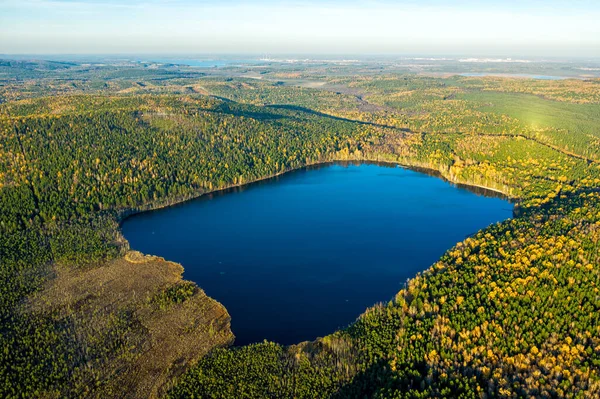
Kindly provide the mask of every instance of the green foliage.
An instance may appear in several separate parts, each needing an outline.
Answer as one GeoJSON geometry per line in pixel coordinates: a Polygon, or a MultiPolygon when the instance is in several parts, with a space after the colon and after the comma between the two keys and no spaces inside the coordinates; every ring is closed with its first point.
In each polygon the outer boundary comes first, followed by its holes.
{"type": "Polygon", "coordinates": [[[557,102],[529,95],[487,92],[479,92],[459,96],[475,104],[483,104],[481,110],[509,116],[518,120],[522,123],[520,131],[544,141],[597,160],[600,152],[600,131],[598,127],[600,123],[600,107],[596,104],[576,104],[565,102],[557,102]]]}
{"type": "Polygon", "coordinates": [[[197,287],[195,283],[189,282],[184,282],[167,288],[154,297],[150,302],[160,307],[158,308],[164,309],[168,308],[172,304],[176,304],[183,303],[187,299],[194,295],[197,291],[197,287]]]}
{"type": "MultiPolygon", "coordinates": [[[[1,120],[0,195],[0,258],[2,330],[1,344],[3,352],[0,395],[10,397],[75,392],[86,387],[96,377],[93,369],[84,374],[85,364],[93,359],[96,367],[123,348],[119,341],[128,334],[129,322],[116,323],[114,329],[105,326],[109,335],[98,346],[89,342],[92,336],[73,341],[69,339],[69,323],[78,322],[57,314],[30,314],[22,309],[24,297],[38,290],[50,274],[50,264],[59,263],[72,267],[91,267],[122,254],[126,247],[118,231],[118,222],[121,217],[135,211],[171,204],[209,191],[259,179],[312,163],[330,160],[340,150],[355,151],[360,144],[380,134],[378,129],[316,114],[307,110],[270,108],[242,105],[201,97],[154,96],[150,97],[103,97],[76,96],[59,99],[46,98],[4,105],[4,115],[12,115],[1,120]]],[[[168,288],[151,301],[161,308],[184,301],[196,292],[195,284],[185,283],[168,288]]],[[[114,314],[101,316],[108,322],[114,314]]]]}
{"type": "Polygon", "coordinates": [[[205,398],[222,398],[226,397],[249,398],[311,398],[332,395],[339,387],[338,378],[346,373],[343,365],[337,366],[331,363],[333,356],[330,351],[321,351],[313,357],[306,349],[289,350],[275,343],[266,342],[228,350],[218,348],[200,361],[199,365],[189,372],[170,394],[169,397],[178,398],[198,397],[205,398]]]}
{"type": "MultiPolygon", "coordinates": [[[[11,82],[1,90],[7,100],[0,108],[0,393],[1,397],[84,397],[93,395],[102,382],[99,371],[108,358],[127,362],[144,343],[130,337],[136,316],[128,309],[86,309],[91,318],[82,320],[57,312],[31,311],[34,295],[52,274],[52,265],[92,268],[128,249],[117,228],[120,220],[131,213],[168,205],[217,189],[246,183],[310,164],[340,159],[384,160],[433,169],[451,181],[494,188],[519,200],[515,219],[486,228],[447,252],[432,268],[410,281],[391,303],[368,309],[352,326],[315,342],[286,347],[267,342],[240,348],[217,349],[184,374],[168,395],[172,397],[299,397],[348,397],[413,398],[436,397],[595,397],[598,393],[600,362],[600,335],[598,313],[598,249],[600,218],[597,90],[596,83],[532,83],[525,81],[399,76],[328,77],[329,91],[240,79],[199,79],[203,74],[166,68],[154,71],[146,68],[85,70],[57,63],[38,66],[26,62],[18,65],[33,82],[11,82]],[[85,337],[74,337],[75,326],[93,321],[103,324],[102,334],[90,327],[85,337]],[[74,80],[68,85],[54,78],[68,70],[74,80]],[[230,99],[226,100],[197,95],[198,91],[230,99]]],[[[149,300],[162,310],[191,298],[199,289],[192,283],[176,283],[149,300]]],[[[0,64],[0,70],[13,71],[14,65],[0,64]]]]}
{"type": "Polygon", "coordinates": [[[187,374],[171,393],[171,397],[188,397],[194,393],[202,397],[234,397],[249,386],[253,397],[272,397],[272,390],[283,393],[281,397],[310,397],[277,385],[293,379],[295,387],[316,386],[323,388],[316,397],[367,397],[390,398],[454,397],[473,398],[486,394],[490,397],[577,397],[595,394],[600,376],[600,315],[598,305],[598,242],[600,238],[600,194],[583,192],[557,199],[528,216],[491,226],[448,251],[432,268],[409,282],[390,305],[371,308],[352,326],[325,339],[317,350],[299,352],[298,358],[317,370],[306,374],[286,361],[298,350],[293,347],[284,350],[273,344],[256,345],[232,350],[221,350],[205,359],[187,374]],[[330,349],[342,336],[345,347],[351,347],[355,355],[349,358],[330,349]],[[345,364],[350,373],[335,373],[335,364],[345,364]],[[266,365],[257,373],[253,371],[253,365],[266,365]],[[276,356],[264,347],[277,349],[276,356]]]}

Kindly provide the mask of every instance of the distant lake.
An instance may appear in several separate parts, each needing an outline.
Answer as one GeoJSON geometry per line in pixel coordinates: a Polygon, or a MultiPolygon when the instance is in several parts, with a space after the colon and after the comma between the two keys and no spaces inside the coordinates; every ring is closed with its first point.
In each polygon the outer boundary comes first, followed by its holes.
{"type": "Polygon", "coordinates": [[[163,64],[169,64],[184,65],[193,67],[210,68],[230,66],[246,65],[251,64],[257,64],[262,62],[258,60],[237,60],[217,59],[213,60],[197,59],[153,59],[150,61],[163,64]]]}
{"type": "Polygon", "coordinates": [[[236,345],[271,340],[284,344],[292,344],[326,335],[353,322],[366,308],[380,301],[388,302],[403,287],[407,279],[426,269],[455,244],[484,227],[512,216],[512,204],[503,199],[482,196],[450,184],[436,177],[395,166],[341,163],[306,168],[257,183],[208,195],[171,207],[132,216],[123,222],[122,231],[133,249],[181,263],[185,267],[184,278],[196,282],[210,296],[223,304],[229,310],[236,345]]]}
{"type": "Polygon", "coordinates": [[[531,74],[513,73],[463,73],[459,76],[472,77],[480,77],[491,76],[496,77],[521,78],[541,80],[555,80],[576,79],[580,78],[576,76],[566,76],[544,75],[531,74]]]}

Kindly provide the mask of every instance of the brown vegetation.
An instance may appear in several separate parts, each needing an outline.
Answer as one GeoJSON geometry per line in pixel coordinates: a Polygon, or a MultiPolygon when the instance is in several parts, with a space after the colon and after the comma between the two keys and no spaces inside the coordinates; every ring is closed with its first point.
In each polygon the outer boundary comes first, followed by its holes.
{"type": "Polygon", "coordinates": [[[146,256],[132,250],[123,257],[95,268],[79,269],[63,266],[55,266],[55,275],[30,303],[28,312],[58,312],[60,318],[73,324],[74,338],[83,350],[82,356],[86,356],[87,348],[96,344],[96,340],[109,336],[109,345],[118,345],[122,349],[119,354],[107,360],[98,368],[93,359],[88,359],[88,367],[98,370],[97,381],[103,381],[104,386],[93,394],[98,396],[147,398],[158,397],[168,388],[166,384],[213,348],[232,344],[233,338],[230,328],[230,318],[226,310],[221,304],[210,298],[200,289],[194,286],[191,295],[179,301],[157,303],[157,298],[168,289],[187,284],[182,281],[183,266],[154,256],[146,256]],[[114,314],[128,313],[126,328],[115,326],[114,314]]]}

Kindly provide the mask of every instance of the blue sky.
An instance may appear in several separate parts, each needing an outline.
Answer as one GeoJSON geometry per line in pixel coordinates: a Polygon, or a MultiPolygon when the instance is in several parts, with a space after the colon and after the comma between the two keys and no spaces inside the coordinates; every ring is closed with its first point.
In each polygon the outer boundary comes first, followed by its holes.
{"type": "Polygon", "coordinates": [[[365,0],[361,1],[315,0],[280,1],[270,0],[161,0],[0,0],[0,53],[12,54],[25,53],[112,53],[248,53],[277,54],[282,53],[479,55],[600,57],[600,0],[547,1],[535,0],[454,0],[365,0]]]}

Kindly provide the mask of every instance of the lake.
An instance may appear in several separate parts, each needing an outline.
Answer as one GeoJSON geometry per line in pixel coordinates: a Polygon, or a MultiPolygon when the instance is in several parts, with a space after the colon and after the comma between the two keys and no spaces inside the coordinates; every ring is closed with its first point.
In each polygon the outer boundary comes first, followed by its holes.
{"type": "Polygon", "coordinates": [[[253,65],[263,63],[259,60],[242,60],[220,59],[213,59],[209,60],[205,59],[201,59],[163,58],[159,58],[157,59],[151,59],[151,61],[163,64],[167,64],[184,65],[192,67],[205,68],[218,68],[223,67],[230,66],[253,65]]]}
{"type": "Polygon", "coordinates": [[[540,80],[555,80],[576,79],[580,78],[577,76],[567,76],[545,75],[532,74],[518,73],[487,73],[461,73],[460,76],[471,77],[485,77],[489,76],[494,77],[520,78],[540,80]]]}
{"type": "Polygon", "coordinates": [[[305,168],[260,182],[211,194],[175,206],[131,216],[122,223],[122,231],[133,249],[181,263],[185,267],[184,278],[196,282],[210,296],[223,304],[229,310],[236,346],[269,339],[284,344],[292,344],[326,335],[353,322],[366,308],[378,302],[387,302],[418,272],[426,269],[455,244],[488,225],[511,217],[513,205],[505,199],[482,196],[426,174],[391,165],[338,163],[305,168]]]}

